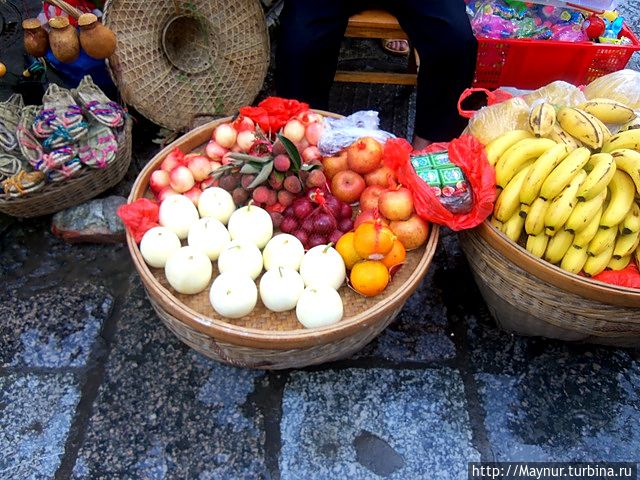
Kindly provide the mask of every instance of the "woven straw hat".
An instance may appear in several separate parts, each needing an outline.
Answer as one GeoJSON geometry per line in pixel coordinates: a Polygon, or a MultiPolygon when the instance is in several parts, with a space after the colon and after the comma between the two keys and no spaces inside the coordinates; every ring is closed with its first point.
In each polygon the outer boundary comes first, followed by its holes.
{"type": "Polygon", "coordinates": [[[129,0],[109,0],[105,6],[104,23],[117,34],[117,49],[109,60],[110,69],[124,101],[157,124],[176,130],[188,128],[195,114],[228,115],[234,113],[242,105],[251,104],[261,87],[267,72],[269,57],[269,39],[263,11],[259,0],[157,0],[151,1],[129,0]]]}

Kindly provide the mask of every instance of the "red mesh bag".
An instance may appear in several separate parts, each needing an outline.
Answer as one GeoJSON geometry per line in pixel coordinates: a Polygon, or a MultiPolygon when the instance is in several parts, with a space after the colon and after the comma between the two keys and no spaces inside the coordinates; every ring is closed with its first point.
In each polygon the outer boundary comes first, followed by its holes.
{"type": "Polygon", "coordinates": [[[120,206],[117,210],[117,214],[121,219],[128,230],[134,238],[136,243],[140,243],[143,236],[147,231],[154,227],[159,226],[159,205],[155,202],[145,198],[141,198],[131,203],[120,206]]]}

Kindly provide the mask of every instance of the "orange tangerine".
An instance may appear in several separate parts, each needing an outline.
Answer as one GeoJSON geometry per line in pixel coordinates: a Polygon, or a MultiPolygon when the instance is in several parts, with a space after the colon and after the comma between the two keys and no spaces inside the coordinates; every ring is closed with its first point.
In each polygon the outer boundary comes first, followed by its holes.
{"type": "Polygon", "coordinates": [[[363,223],[355,230],[354,237],[354,248],[358,255],[364,259],[375,260],[381,260],[385,255],[391,251],[395,240],[395,236],[391,230],[380,222],[373,223],[363,223]]]}
{"type": "Polygon", "coordinates": [[[348,232],[341,237],[338,241],[335,248],[341,256],[346,265],[347,270],[351,270],[356,263],[362,260],[362,259],[355,250],[354,243],[354,232],[348,232]]]}
{"type": "Polygon", "coordinates": [[[398,265],[404,262],[406,255],[406,250],[404,246],[400,240],[396,239],[391,250],[381,261],[387,268],[391,269],[391,267],[398,265]]]}
{"type": "Polygon", "coordinates": [[[350,278],[351,286],[359,293],[366,296],[373,296],[377,295],[383,291],[389,283],[390,275],[388,269],[382,262],[378,261],[365,260],[355,264],[351,271],[350,278]]]}

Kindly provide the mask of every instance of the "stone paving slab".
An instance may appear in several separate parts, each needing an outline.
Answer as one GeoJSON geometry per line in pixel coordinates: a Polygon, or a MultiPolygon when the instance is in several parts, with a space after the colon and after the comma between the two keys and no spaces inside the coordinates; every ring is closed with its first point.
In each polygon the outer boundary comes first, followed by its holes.
{"type": "Polygon", "coordinates": [[[280,460],[280,473],[283,480],[303,478],[311,472],[316,480],[337,478],[366,479],[380,476],[391,479],[466,479],[466,462],[479,460],[480,456],[471,444],[471,433],[465,405],[462,380],[455,370],[445,368],[437,370],[418,370],[354,369],[331,371],[293,373],[284,391],[281,429],[282,445],[280,460]]]}
{"type": "Polygon", "coordinates": [[[62,457],[66,440],[80,395],[74,375],[68,374],[25,375],[13,374],[0,378],[0,478],[13,480],[26,479],[34,480],[53,478],[62,457]]]}

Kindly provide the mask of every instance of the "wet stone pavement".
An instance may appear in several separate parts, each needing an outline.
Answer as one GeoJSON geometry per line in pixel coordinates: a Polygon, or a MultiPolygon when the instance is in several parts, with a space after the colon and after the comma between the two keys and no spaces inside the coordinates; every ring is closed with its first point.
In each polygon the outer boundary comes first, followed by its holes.
{"type": "MultiPolygon", "coordinates": [[[[514,336],[496,328],[481,297],[453,232],[445,231],[428,274],[393,324],[368,346],[347,360],[300,370],[265,372],[239,369],[217,363],[189,349],[161,324],[149,302],[124,245],[69,245],[50,235],[50,217],[18,222],[1,217],[0,228],[0,480],[48,479],[284,479],[466,479],[468,461],[640,461],[640,352],[514,336]]],[[[414,92],[408,87],[337,85],[332,93],[332,110],[345,113],[363,108],[380,109],[383,128],[410,136],[414,92]]],[[[125,180],[112,193],[125,195],[140,168],[157,149],[149,140],[156,130],[141,119],[136,123],[134,162],[125,180]]],[[[375,45],[367,50],[347,49],[342,61],[346,64],[367,52],[382,55],[375,45]]],[[[640,18],[640,6],[625,6],[629,18],[640,18]]]]}

